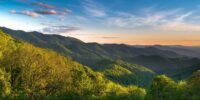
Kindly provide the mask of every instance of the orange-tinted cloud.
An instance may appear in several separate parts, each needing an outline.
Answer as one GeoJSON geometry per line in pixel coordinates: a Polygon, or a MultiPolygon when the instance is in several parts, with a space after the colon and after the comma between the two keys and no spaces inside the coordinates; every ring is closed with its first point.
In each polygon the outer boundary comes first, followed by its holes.
{"type": "Polygon", "coordinates": [[[10,13],[15,14],[19,14],[28,16],[33,17],[38,17],[41,16],[37,13],[32,11],[27,10],[21,11],[19,12],[15,10],[11,10],[10,13]]]}

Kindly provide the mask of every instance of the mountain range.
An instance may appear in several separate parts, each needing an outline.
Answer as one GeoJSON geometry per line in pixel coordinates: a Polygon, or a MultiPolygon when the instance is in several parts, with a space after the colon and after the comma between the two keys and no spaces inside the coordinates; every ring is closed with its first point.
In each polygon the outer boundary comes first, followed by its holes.
{"type": "Polygon", "coordinates": [[[162,74],[166,74],[174,79],[179,80],[186,78],[194,72],[199,69],[200,63],[200,56],[199,47],[175,46],[163,46],[159,45],[149,46],[138,46],[122,44],[106,44],[90,43],[86,43],[78,39],[70,37],[66,37],[58,35],[52,34],[45,34],[38,32],[27,32],[19,30],[14,30],[2,27],[0,29],[4,32],[19,40],[30,43],[34,45],[39,47],[53,50],[65,56],[70,57],[74,60],[80,63],[89,67],[95,71],[104,73],[107,78],[111,80],[124,85],[135,84],[141,86],[148,86],[151,79],[156,75],[162,74]],[[117,74],[122,73],[119,75],[115,75],[117,74]]]}
{"type": "Polygon", "coordinates": [[[178,46],[146,46],[134,46],[123,44],[109,44],[87,43],[71,37],[65,37],[57,35],[50,35],[37,32],[27,32],[0,27],[0,32],[0,98],[4,100],[61,100],[59,99],[68,100],[123,100],[121,99],[130,100],[181,100],[199,100],[199,96],[200,82],[199,78],[200,74],[200,62],[199,58],[191,55],[189,56],[191,50],[197,51],[198,47],[188,49],[188,47],[178,46]],[[182,50],[188,51],[188,53],[177,52],[177,47],[182,50]]]}
{"type": "Polygon", "coordinates": [[[113,98],[126,98],[130,100],[130,98],[137,98],[138,100],[142,100],[145,94],[145,90],[136,86],[132,84],[133,85],[126,86],[120,85],[106,78],[103,73],[95,72],[88,67],[81,64],[69,58],[55,52],[47,49],[39,48],[30,44],[13,38],[9,35],[4,33],[5,32],[0,31],[0,88],[1,86],[0,93],[0,99],[3,100],[61,100],[59,99],[66,100],[98,100],[96,99],[105,100],[110,100],[113,98]]]}

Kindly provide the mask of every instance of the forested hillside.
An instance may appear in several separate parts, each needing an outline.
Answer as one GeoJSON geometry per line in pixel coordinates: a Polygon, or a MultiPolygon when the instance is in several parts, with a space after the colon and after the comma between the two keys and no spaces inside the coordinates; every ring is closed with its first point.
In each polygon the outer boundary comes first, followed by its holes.
{"type": "Polygon", "coordinates": [[[67,58],[50,50],[38,48],[30,44],[19,41],[5,34],[1,30],[0,35],[0,88],[0,98],[7,100],[9,99],[20,100],[26,100],[30,99],[37,100],[42,100],[46,99],[50,100],[61,99],[75,99],[73,100],[82,99],[86,100],[91,99],[99,99],[120,98],[132,98],[143,99],[146,93],[144,89],[138,87],[133,85],[126,86],[119,85],[113,82],[108,80],[100,73],[92,71],[91,69],[67,58]]]}
{"type": "Polygon", "coordinates": [[[98,63],[100,67],[94,67],[100,72],[94,72],[93,70],[74,61],[69,58],[63,56],[50,50],[38,48],[32,45],[12,38],[1,31],[0,32],[0,94],[0,98],[6,100],[10,99],[15,100],[57,100],[63,99],[68,100],[98,100],[96,99],[105,100],[119,100],[123,99],[130,100],[199,100],[200,98],[200,77],[200,71],[195,72],[192,76],[184,80],[177,82],[174,81],[170,78],[164,75],[160,75],[155,77],[152,81],[150,86],[143,89],[138,87],[133,84],[125,85],[120,85],[111,81],[121,82],[122,84],[126,83],[130,81],[136,81],[135,78],[141,79],[143,76],[140,71],[143,71],[143,74],[148,73],[154,73],[153,71],[139,65],[135,65],[124,62],[119,60],[117,61],[108,60],[98,63]],[[124,81],[123,76],[128,76],[132,74],[135,74],[124,81]],[[140,72],[140,76],[136,74],[140,72]],[[106,79],[104,75],[108,77],[106,79]]]}

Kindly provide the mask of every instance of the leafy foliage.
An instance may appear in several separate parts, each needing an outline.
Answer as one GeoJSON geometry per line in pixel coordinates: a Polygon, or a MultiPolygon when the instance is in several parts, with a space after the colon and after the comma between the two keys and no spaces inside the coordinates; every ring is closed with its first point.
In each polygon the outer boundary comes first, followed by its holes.
{"type": "Polygon", "coordinates": [[[151,86],[150,87],[147,97],[150,100],[172,100],[173,96],[174,97],[176,96],[173,94],[176,87],[176,83],[171,79],[164,75],[159,76],[155,77],[153,81],[151,86]]]}
{"type": "Polygon", "coordinates": [[[9,96],[11,92],[11,85],[9,81],[11,80],[9,80],[10,78],[10,74],[8,73],[5,72],[7,71],[0,69],[0,96],[1,98],[5,98],[9,96]]]}
{"type": "Polygon", "coordinates": [[[174,82],[173,80],[168,77],[164,75],[159,76],[155,77],[150,88],[149,88],[148,92],[146,96],[146,100],[199,100],[200,98],[199,89],[200,91],[200,75],[200,71],[196,71],[198,72],[193,73],[193,75],[188,79],[184,81],[180,81],[179,83],[174,82]]]}

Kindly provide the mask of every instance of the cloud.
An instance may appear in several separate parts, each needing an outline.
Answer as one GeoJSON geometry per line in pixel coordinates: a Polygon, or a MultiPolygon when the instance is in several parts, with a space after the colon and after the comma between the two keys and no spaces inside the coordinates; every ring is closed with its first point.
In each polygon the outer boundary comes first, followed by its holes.
{"type": "Polygon", "coordinates": [[[61,34],[73,32],[81,29],[78,27],[63,25],[50,25],[48,26],[47,27],[42,29],[43,32],[54,34],[61,34]]]}
{"type": "Polygon", "coordinates": [[[39,17],[42,15],[58,15],[63,16],[68,14],[65,12],[58,12],[55,10],[34,10],[36,11],[25,10],[21,11],[11,10],[12,11],[8,11],[12,14],[16,14],[25,15],[31,17],[36,17],[34,18],[39,17]]]}
{"type": "Polygon", "coordinates": [[[52,5],[47,4],[42,2],[32,2],[28,0],[17,0],[20,2],[26,3],[30,5],[36,6],[38,7],[34,9],[36,10],[31,11],[33,12],[41,15],[65,15],[73,11],[69,10],[71,9],[64,8],[56,7],[52,5]]]}
{"type": "Polygon", "coordinates": [[[11,10],[10,13],[15,14],[19,14],[28,16],[33,17],[38,17],[41,16],[37,13],[32,11],[27,10],[21,11],[19,12],[15,10],[11,10]]]}
{"type": "Polygon", "coordinates": [[[73,12],[69,9],[66,8],[61,10],[64,12],[67,13],[73,12]]]}
{"type": "Polygon", "coordinates": [[[57,11],[53,10],[36,10],[34,11],[40,14],[57,14],[57,11]]]}
{"type": "Polygon", "coordinates": [[[179,16],[174,20],[179,21],[184,21],[184,19],[190,16],[190,14],[191,16],[193,12],[188,12],[184,14],[179,16]]]}
{"type": "Polygon", "coordinates": [[[44,8],[50,9],[54,9],[56,7],[51,5],[50,5],[40,2],[35,2],[30,4],[34,5],[44,8]]]}
{"type": "Polygon", "coordinates": [[[162,30],[169,31],[200,31],[200,25],[193,24],[182,22],[178,22],[174,21],[176,22],[170,22],[157,26],[157,28],[162,30]]]}
{"type": "Polygon", "coordinates": [[[119,12],[113,17],[109,17],[102,20],[100,21],[104,24],[111,27],[130,29],[138,29],[147,30],[145,29],[155,30],[174,31],[200,31],[200,25],[199,23],[191,22],[195,17],[193,16],[195,11],[185,11],[181,9],[171,9],[173,10],[157,11],[152,11],[150,10],[143,12],[142,11],[143,15],[135,15],[132,13],[119,12]]]}
{"type": "Polygon", "coordinates": [[[110,39],[119,38],[121,37],[101,37],[99,38],[110,39]]]}
{"type": "Polygon", "coordinates": [[[145,16],[140,16],[129,13],[119,12],[117,13],[116,17],[111,17],[106,19],[106,23],[104,23],[112,26],[113,26],[125,28],[136,28],[141,27],[154,26],[156,24],[163,23],[168,20],[168,18],[176,13],[177,13],[178,10],[170,10],[172,11],[156,12],[158,13],[149,12],[144,15],[145,16]]]}
{"type": "Polygon", "coordinates": [[[181,40],[179,41],[185,41],[194,42],[198,41],[196,42],[200,41],[200,40],[181,40]]]}
{"type": "Polygon", "coordinates": [[[91,0],[85,0],[84,4],[84,8],[86,12],[89,16],[98,17],[105,17],[107,15],[103,7],[99,5],[91,0]]]}
{"type": "Polygon", "coordinates": [[[86,11],[92,16],[98,17],[102,17],[106,16],[105,12],[99,9],[95,9],[90,7],[85,7],[86,11]]]}
{"type": "Polygon", "coordinates": [[[33,11],[35,12],[42,15],[66,15],[68,13],[64,12],[58,12],[55,10],[37,10],[33,11]]]}

